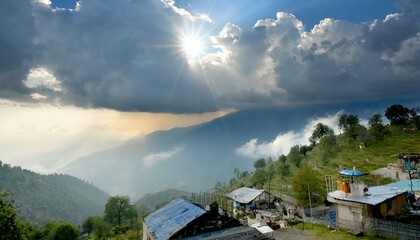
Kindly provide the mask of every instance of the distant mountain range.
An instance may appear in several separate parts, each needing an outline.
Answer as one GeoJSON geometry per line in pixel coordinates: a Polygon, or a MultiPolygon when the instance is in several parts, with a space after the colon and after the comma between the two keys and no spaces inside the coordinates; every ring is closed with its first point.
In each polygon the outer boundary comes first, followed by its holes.
{"type": "Polygon", "coordinates": [[[395,102],[379,102],[374,103],[364,103],[348,106],[344,105],[302,106],[246,110],[235,112],[209,122],[189,127],[155,132],[145,137],[132,139],[116,148],[100,152],[80,158],[60,170],[63,172],[81,178],[93,183],[113,195],[129,195],[134,198],[139,198],[145,194],[173,188],[189,191],[201,191],[209,189],[219,181],[226,181],[232,177],[234,168],[251,171],[255,159],[242,157],[235,153],[236,149],[252,139],[258,138],[260,142],[271,141],[280,133],[284,133],[291,130],[300,131],[308,123],[308,119],[316,116],[320,117],[330,114],[334,114],[343,109],[348,113],[357,114],[361,118],[368,118],[374,113],[383,113],[384,109],[395,102]]]}
{"type": "Polygon", "coordinates": [[[0,190],[9,192],[11,197],[14,201],[17,209],[19,218],[29,221],[33,224],[42,225],[49,221],[67,221],[79,226],[87,216],[94,215],[103,215],[105,205],[109,195],[96,187],[86,182],[71,176],[62,174],[44,175],[38,174],[18,167],[14,167],[0,162],[0,190]]]}

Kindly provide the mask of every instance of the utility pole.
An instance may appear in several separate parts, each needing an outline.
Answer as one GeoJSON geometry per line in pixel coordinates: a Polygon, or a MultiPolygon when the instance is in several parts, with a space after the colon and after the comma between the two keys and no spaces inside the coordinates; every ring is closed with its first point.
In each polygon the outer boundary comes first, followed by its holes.
{"type": "Polygon", "coordinates": [[[312,220],[312,210],[311,197],[309,184],[306,180],[306,183],[308,191],[309,202],[310,208],[310,216],[312,220]]]}

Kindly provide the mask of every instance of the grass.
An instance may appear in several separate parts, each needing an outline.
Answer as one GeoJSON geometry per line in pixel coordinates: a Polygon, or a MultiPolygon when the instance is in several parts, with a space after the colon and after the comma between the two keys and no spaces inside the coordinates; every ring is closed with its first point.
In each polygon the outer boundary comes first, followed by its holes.
{"type": "MultiPolygon", "coordinates": [[[[324,178],[325,175],[338,175],[337,172],[340,168],[352,169],[354,167],[359,171],[368,174],[376,169],[386,167],[388,163],[396,163],[397,159],[394,155],[404,152],[420,152],[420,130],[408,133],[403,130],[404,126],[387,126],[391,133],[381,141],[373,141],[359,149],[359,145],[364,145],[358,140],[353,139],[340,135],[336,136],[336,144],[332,146],[319,144],[302,159],[320,171],[320,184],[325,185],[324,178]]],[[[270,184],[270,190],[275,192],[293,196],[293,191],[289,187],[293,176],[298,168],[288,161],[290,168],[290,174],[287,176],[281,176],[276,172],[270,184]]],[[[358,179],[369,185],[384,185],[393,181],[387,178],[372,179],[370,176],[365,176],[358,179]]],[[[243,178],[228,186],[226,190],[232,190],[244,186],[252,186],[252,174],[247,177],[243,178]]],[[[268,181],[264,181],[264,185],[259,184],[253,187],[260,188],[269,189],[268,181]]],[[[276,169],[279,164],[275,161],[265,167],[266,172],[272,164],[276,169]]]]}
{"type": "Polygon", "coordinates": [[[305,224],[305,229],[303,230],[302,231],[303,227],[302,223],[300,223],[292,226],[295,229],[301,230],[306,237],[310,239],[314,239],[337,240],[364,240],[385,239],[373,235],[355,236],[344,231],[338,230],[331,230],[327,227],[323,225],[308,223],[305,224]]]}

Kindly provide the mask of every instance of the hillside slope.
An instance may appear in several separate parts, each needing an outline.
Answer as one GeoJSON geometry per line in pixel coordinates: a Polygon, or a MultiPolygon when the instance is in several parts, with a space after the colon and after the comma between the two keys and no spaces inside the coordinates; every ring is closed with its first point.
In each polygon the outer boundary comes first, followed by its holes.
{"type": "Polygon", "coordinates": [[[233,170],[237,168],[250,171],[255,160],[238,155],[234,150],[255,138],[260,142],[270,142],[280,133],[285,133],[289,131],[301,131],[311,118],[334,114],[343,109],[347,111],[358,113],[360,117],[367,117],[376,112],[381,112],[388,105],[384,104],[364,104],[348,106],[343,105],[305,106],[245,110],[233,113],[206,123],[189,127],[156,132],[145,137],[131,140],[114,149],[100,152],[78,159],[62,169],[62,172],[81,178],[93,183],[113,195],[124,195],[128,194],[133,198],[139,198],[145,194],[171,188],[181,189],[187,191],[204,191],[209,189],[219,181],[226,181],[232,176],[233,170]]]}
{"type": "Polygon", "coordinates": [[[62,169],[63,172],[94,183],[111,194],[120,195],[128,194],[135,199],[147,193],[173,188],[182,189],[188,191],[200,191],[209,189],[218,181],[225,181],[231,176],[234,168],[251,169],[254,159],[248,159],[237,155],[234,150],[252,139],[257,138],[261,141],[270,141],[281,132],[300,129],[307,123],[307,119],[318,113],[315,109],[282,108],[284,109],[261,109],[236,112],[209,122],[189,127],[156,132],[145,137],[129,141],[119,147],[87,156],[79,159],[62,169]]]}
{"type": "Polygon", "coordinates": [[[34,224],[43,225],[46,221],[55,220],[67,221],[77,225],[81,223],[86,216],[93,215],[103,214],[105,204],[110,195],[106,193],[94,186],[74,177],[67,175],[41,175],[30,171],[4,164],[0,162],[0,188],[9,192],[14,200],[21,219],[29,221],[34,224]]]}
{"type": "MultiPolygon", "coordinates": [[[[336,144],[332,145],[317,144],[306,156],[300,155],[302,165],[305,161],[314,169],[319,172],[319,184],[325,189],[325,175],[333,175],[338,176],[338,170],[341,168],[350,169],[355,168],[366,175],[358,178],[362,181],[369,185],[380,185],[392,181],[386,178],[372,178],[369,174],[376,169],[386,167],[388,163],[394,163],[398,160],[394,155],[404,152],[420,152],[420,130],[415,131],[410,133],[403,131],[404,126],[387,126],[391,133],[382,140],[374,141],[365,146],[361,142],[345,136],[341,135],[336,136],[336,144]]],[[[298,169],[296,166],[287,159],[286,163],[289,167],[289,173],[282,175],[281,167],[284,165],[278,161],[275,161],[266,165],[263,170],[266,172],[273,170],[274,175],[269,185],[268,180],[252,174],[239,179],[235,178],[231,179],[230,184],[226,185],[224,190],[229,191],[244,186],[254,186],[268,190],[270,187],[272,191],[289,195],[295,194],[291,190],[292,179],[298,169]]]]}

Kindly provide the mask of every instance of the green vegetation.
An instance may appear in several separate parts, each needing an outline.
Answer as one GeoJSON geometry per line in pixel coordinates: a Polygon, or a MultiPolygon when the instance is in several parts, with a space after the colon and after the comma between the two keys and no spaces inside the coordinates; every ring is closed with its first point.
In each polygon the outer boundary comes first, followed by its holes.
{"type": "MultiPolygon", "coordinates": [[[[341,168],[351,169],[354,167],[365,174],[380,168],[386,167],[388,163],[397,161],[394,155],[403,152],[420,152],[420,131],[416,129],[416,122],[418,118],[418,110],[412,108],[410,117],[405,120],[406,125],[398,125],[394,124],[385,126],[382,122],[380,114],[376,114],[369,118],[369,129],[360,125],[358,115],[344,115],[340,117],[339,125],[342,132],[338,135],[331,135],[328,129],[319,124],[315,127],[311,139],[314,146],[293,146],[288,154],[279,156],[277,160],[267,164],[263,167],[257,168],[253,174],[246,174],[242,177],[242,172],[236,168],[234,176],[224,190],[228,191],[245,186],[251,186],[270,190],[275,193],[281,193],[298,197],[303,205],[308,205],[308,189],[303,186],[297,188],[292,179],[302,179],[302,169],[309,167],[317,177],[307,183],[316,183],[321,189],[315,190],[325,197],[325,175],[337,175],[337,171],[341,168]],[[272,178],[268,177],[269,171],[273,171],[272,178]],[[415,128],[408,132],[408,128],[415,128]]],[[[370,185],[378,185],[390,182],[387,178],[374,179],[368,176],[364,176],[359,179],[370,185]]],[[[224,184],[218,184],[219,189],[224,184]]],[[[310,196],[317,200],[316,196],[310,196]]],[[[261,162],[261,158],[256,161],[261,162]]]]}
{"type": "Polygon", "coordinates": [[[108,201],[105,206],[105,211],[104,220],[109,223],[113,226],[117,228],[117,232],[125,232],[125,229],[129,230],[128,229],[133,226],[135,221],[137,217],[137,212],[136,214],[135,206],[130,203],[129,197],[123,196],[118,196],[114,197],[110,197],[108,201]]]}
{"type": "Polygon", "coordinates": [[[304,225],[302,223],[298,223],[300,224],[293,225],[293,228],[297,230],[302,230],[304,229],[306,231],[299,231],[301,234],[305,236],[305,239],[312,239],[335,240],[372,240],[383,239],[381,238],[373,235],[355,236],[351,234],[344,231],[338,230],[331,230],[327,227],[323,225],[309,223],[304,225]]]}
{"type": "Polygon", "coordinates": [[[142,219],[149,214],[149,210],[141,205],[137,207],[131,203],[130,198],[125,196],[115,196],[109,198],[105,206],[104,216],[90,216],[85,219],[82,225],[82,232],[87,239],[142,239],[142,228],[143,224],[142,219]]]}
{"type": "Polygon", "coordinates": [[[16,219],[17,214],[15,210],[13,205],[13,201],[7,198],[9,193],[5,192],[0,192],[0,240],[15,239],[19,240],[20,239],[24,239],[27,234],[28,234],[24,227],[22,222],[16,219]]]}
{"type": "Polygon", "coordinates": [[[79,235],[77,227],[70,223],[64,222],[53,221],[47,222],[43,228],[39,229],[31,225],[27,222],[24,222],[17,219],[17,213],[14,206],[14,201],[10,197],[7,192],[0,192],[0,240],[11,240],[9,239],[18,240],[36,240],[40,239],[45,240],[77,240],[79,235]]]}
{"type": "Polygon", "coordinates": [[[147,194],[140,199],[135,202],[135,205],[139,208],[147,209],[153,211],[158,209],[164,205],[177,198],[181,198],[190,199],[192,193],[181,191],[174,189],[166,189],[168,190],[160,191],[155,193],[151,193],[147,194]]]}
{"type": "Polygon", "coordinates": [[[19,219],[27,221],[40,226],[45,224],[48,221],[66,221],[77,225],[81,223],[86,216],[98,214],[102,214],[104,210],[104,206],[109,196],[104,192],[88,183],[73,177],[66,175],[57,174],[51,175],[42,175],[16,167],[11,167],[10,165],[0,162],[0,189],[3,189],[10,193],[11,197],[14,199],[19,219]]]}

